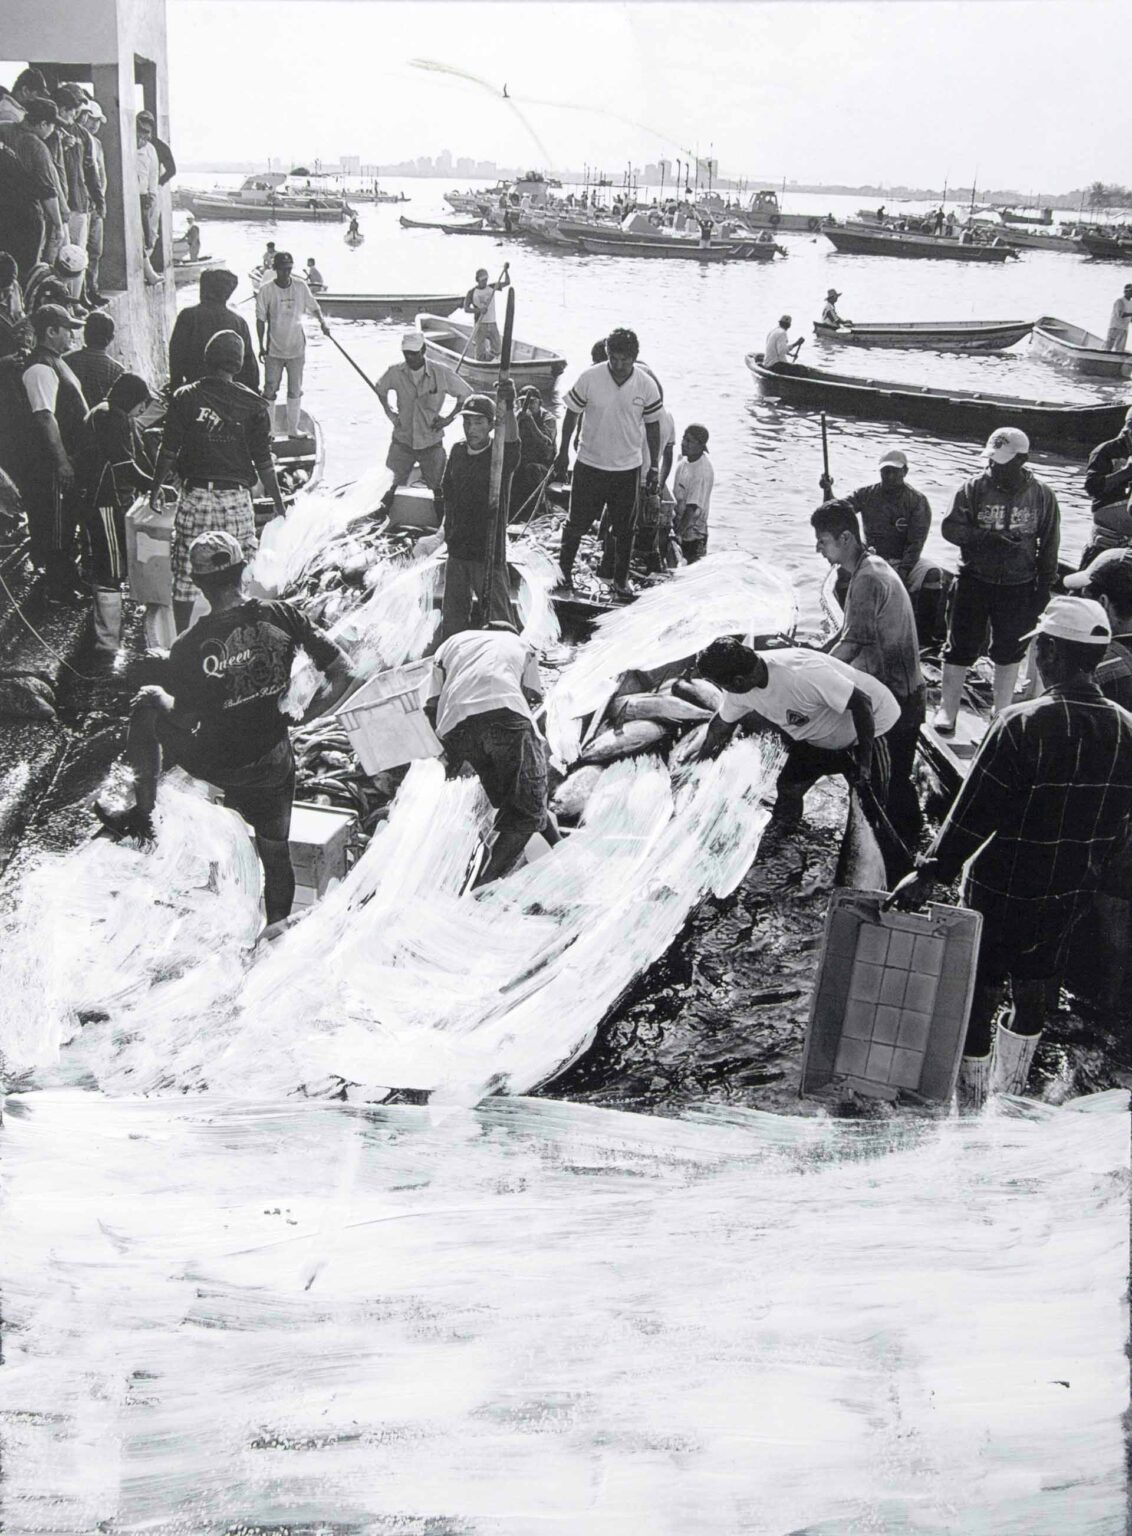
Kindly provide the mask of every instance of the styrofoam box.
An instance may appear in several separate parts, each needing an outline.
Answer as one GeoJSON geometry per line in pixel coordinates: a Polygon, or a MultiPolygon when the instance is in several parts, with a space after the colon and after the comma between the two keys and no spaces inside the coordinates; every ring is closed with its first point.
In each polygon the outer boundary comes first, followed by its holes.
{"type": "Polygon", "coordinates": [[[289,839],[290,852],[296,880],[296,906],[308,905],[326,893],[331,883],[345,877],[348,839],[356,821],[354,813],[338,808],[297,802],[293,806],[289,839]]]}

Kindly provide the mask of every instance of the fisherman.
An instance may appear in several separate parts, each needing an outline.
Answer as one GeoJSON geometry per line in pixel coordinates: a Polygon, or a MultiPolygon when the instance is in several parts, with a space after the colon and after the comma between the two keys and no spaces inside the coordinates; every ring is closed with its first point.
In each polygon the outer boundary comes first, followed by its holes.
{"type": "Polygon", "coordinates": [[[136,422],[152,400],[149,387],[140,376],[120,370],[103,399],[92,408],[86,422],[90,442],[80,461],[79,476],[83,522],[91,561],[94,643],[96,656],[111,661],[121,646],[123,621],[122,585],[127,578],[125,514],[136,498],[149,492],[153,474],[144,468],[136,422]]]}
{"type": "Polygon", "coordinates": [[[506,530],[510,482],[520,457],[519,430],[514,411],[515,387],[509,379],[498,384],[497,397],[502,415],[503,467],[499,509],[493,513],[490,496],[492,450],[496,408],[489,396],[476,393],[466,398],[461,408],[466,441],[454,445],[445,468],[442,487],[443,524],[439,532],[417,546],[428,554],[445,542],[447,549],[441,635],[442,641],[491,619],[513,623],[507,561],[506,530]]]}
{"type": "Polygon", "coordinates": [[[472,392],[466,381],[444,364],[427,360],[424,335],[416,329],[403,333],[401,344],[403,363],[390,366],[376,381],[375,390],[384,412],[394,429],[385,465],[393,472],[393,482],[381,500],[380,510],[389,515],[397,489],[407,483],[414,466],[419,466],[422,479],[436,497],[438,517],[443,521],[442,483],[446,463],[442,436],[472,392]],[[447,415],[442,414],[445,400],[451,397],[455,403],[447,415]],[[389,405],[390,394],[396,394],[396,412],[389,405]]]}
{"type": "Polygon", "coordinates": [[[37,98],[29,100],[21,120],[0,122],[0,169],[5,170],[0,186],[0,224],[5,248],[16,258],[21,280],[25,282],[40,259],[51,265],[67,237],[62,189],[49,145],[58,119],[58,109],[53,101],[37,98]],[[5,151],[13,157],[17,165],[9,164],[5,151]]]}
{"type": "Polygon", "coordinates": [[[707,214],[697,219],[700,235],[699,246],[703,248],[710,246],[715,223],[707,214]]]}
{"type": "MultiPolygon", "coordinates": [[[[802,819],[805,795],[823,776],[843,775],[852,786],[868,786],[877,804],[884,806],[888,793],[889,759],[886,735],[899,720],[900,707],[888,688],[874,678],[827,654],[802,648],[755,650],[731,637],[715,641],[695,659],[698,672],[723,690],[723,702],[709,723],[700,758],[714,757],[730,740],[740,723],[745,733],[777,730],[789,745],[789,755],[779,775],[771,824],[780,833],[796,827],[802,819]]],[[[871,820],[872,806],[864,802],[865,813],[871,820]]]]}
{"type": "Polygon", "coordinates": [[[277,252],[274,261],[275,280],[261,284],[256,295],[256,325],[260,346],[260,357],[264,364],[264,397],[274,403],[285,371],[287,380],[286,428],[288,436],[295,437],[299,431],[306,339],[302,321],[305,314],[313,315],[318,321],[324,335],[330,335],[329,327],[305,279],[293,276],[293,258],[289,252],[277,252]]]}
{"type": "Polygon", "coordinates": [[[649,463],[645,476],[645,494],[657,495],[659,482],[661,390],[653,375],[638,364],[639,342],[634,331],[618,327],[606,337],[607,361],[585,369],[568,392],[556,468],[557,479],[566,478],[571,441],[580,418],[581,430],[571,489],[569,518],[563,529],[559,558],[563,589],[572,590],[572,570],[581,539],[607,508],[615,555],[614,594],[623,599],[633,596],[628,581],[641,471],[641,430],[644,425],[649,463]]]}
{"type": "Polygon", "coordinates": [[[179,633],[190,623],[196,585],[187,554],[194,540],[205,532],[222,529],[236,537],[248,561],[254,558],[257,544],[251,489],[259,479],[270,495],[277,516],[286,515],[272,458],[269,409],[261,397],[237,382],[243,362],[244,344],[234,331],[220,331],[211,337],[204,348],[205,376],[174,391],[169,403],[150,496],[151,509],[161,512],[161,488],[175,466],[182,481],[175,514],[172,557],[174,617],[179,633]]]}
{"type": "Polygon", "coordinates": [[[467,291],[462,307],[463,311],[474,315],[475,355],[476,360],[491,360],[500,354],[501,340],[496,320],[495,294],[510,285],[509,264],[504,264],[501,279],[491,284],[487,269],[477,269],[475,285],[467,291]]]}
{"type": "Polygon", "coordinates": [[[481,885],[506,875],[516,866],[530,838],[540,833],[552,847],[561,837],[548,806],[547,754],[531,713],[543,694],[536,653],[517,633],[512,623],[494,620],[483,630],[466,630],[447,639],[436,652],[428,712],[435,710],[435,729],[444,746],[449,772],[455,774],[465,761],[474,770],[496,812],[490,855],[474,884],[481,885]]]}
{"type": "Polygon", "coordinates": [[[307,259],[304,276],[313,293],[326,289],[326,283],[313,257],[307,259]]]}
{"type": "Polygon", "coordinates": [[[1105,350],[1126,351],[1130,321],[1132,323],[1132,283],[1125,283],[1121,296],[1116,299],[1113,305],[1104,345],[1105,350]]]}
{"type": "Polygon", "coordinates": [[[825,502],[810,516],[819,555],[848,576],[843,625],[829,654],[886,685],[900,707],[900,718],[887,733],[891,772],[886,810],[893,825],[906,844],[915,846],[924,823],[912,776],[920,729],[925,717],[925,688],[919,660],[919,645],[911,600],[898,574],[886,560],[867,549],[853,505],[844,499],[825,502]]]}
{"type": "Polygon", "coordinates": [[[798,352],[803,344],[804,338],[800,337],[792,344],[789,340],[789,329],[792,323],[792,317],[788,314],[784,314],[780,318],[777,326],[767,334],[763,356],[763,365],[768,368],[777,367],[787,362],[796,362],[798,352]]]}
{"type": "Polygon", "coordinates": [[[152,258],[159,236],[160,214],[157,203],[161,174],[160,163],[154,141],[155,129],[152,115],[144,111],[138,113],[135,122],[136,146],[136,171],[143,240],[142,247],[142,262],[145,282],[152,286],[161,282],[161,278],[153,265],[152,258]]]}
{"type": "Polygon", "coordinates": [[[84,93],[84,102],[77,115],[77,121],[88,137],[92,160],[94,186],[97,190],[97,197],[92,193],[89,225],[86,246],[88,260],[83,295],[85,302],[96,306],[105,302],[99,288],[99,269],[103,252],[106,199],[108,180],[104,149],[98,135],[107,119],[98,102],[88,93],[84,93]]]}
{"type": "Polygon", "coordinates": [[[888,449],[878,460],[880,482],[858,488],[846,499],[861,519],[864,531],[864,542],[895,569],[913,598],[930,578],[939,583],[939,568],[921,556],[930,529],[932,513],[927,497],[907,483],[908,459],[901,449],[888,449]]]}
{"type": "Polygon", "coordinates": [[[673,528],[684,558],[688,564],[694,563],[706,556],[708,541],[708,523],[714,480],[714,469],[708,454],[709,430],[699,423],[692,423],[685,429],[681,442],[681,457],[677,465],[673,482],[675,505],[673,528]]]}
{"type": "Polygon", "coordinates": [[[182,309],[177,315],[169,341],[170,390],[175,390],[204,376],[207,370],[204,356],[206,346],[211,337],[221,331],[236,332],[244,346],[243,362],[236,378],[237,382],[256,392],[259,388],[259,370],[249,328],[244,317],[229,307],[227,302],[238,286],[238,277],[233,273],[220,267],[203,271],[199,279],[199,303],[182,309]]]}
{"type": "Polygon", "coordinates": [[[1084,480],[1084,489],[1090,497],[1093,527],[1081,560],[1081,569],[1087,567],[1099,551],[1132,544],[1132,515],[1129,508],[1129,495],[1132,490],[1132,407],[1126,413],[1123,429],[1115,438],[1101,443],[1090,454],[1084,480]]]}
{"type": "Polygon", "coordinates": [[[977,1107],[989,1091],[1022,1092],[1050,1005],[1054,1005],[1072,930],[1099,884],[1106,864],[1125,841],[1132,812],[1132,715],[1103,696],[1095,674],[1112,636],[1108,619],[1099,602],[1075,597],[1055,597],[1049,602],[1032,633],[1044,695],[998,714],[984,738],[961,789],[926,858],[893,892],[897,905],[919,908],[937,883],[951,883],[968,864],[963,900],[983,917],[975,993],[960,1072],[960,1093],[977,1107]],[[1009,1001],[992,1042],[993,1023],[1007,997],[1009,1001]]]}
{"type": "Polygon", "coordinates": [[[187,224],[184,235],[187,251],[187,259],[191,262],[196,262],[200,259],[201,239],[200,228],[193,214],[189,213],[187,217],[187,224]]]}
{"type": "Polygon", "coordinates": [[[274,241],[268,241],[265,246],[264,252],[260,264],[262,272],[267,273],[274,270],[274,262],[276,251],[276,247],[274,241]]]}
{"type": "Polygon", "coordinates": [[[110,812],[96,802],[95,811],[109,832],[147,842],[153,839],[152,817],[160,772],[174,765],[223,791],[226,804],[251,826],[264,872],[264,901],[268,926],[289,916],[296,886],[288,841],[295,782],[295,761],[281,700],[289,688],[294,655],[302,650],[326,678],[303,718],[303,724],[334,707],[354,681],[346,655],[292,603],[247,598],[242,590],[246,551],[230,532],[213,529],[193,539],[186,564],[210,609],[174,642],[164,669],[165,686],[143,686],[131,707],[126,755],[135,776],[135,804],[126,811],[110,812]]]}
{"type": "Polygon", "coordinates": [[[524,513],[528,519],[538,508],[532,501],[546,480],[556,457],[557,438],[555,417],[545,409],[538,388],[529,384],[518,392],[518,426],[520,445],[520,461],[512,482],[511,519],[524,513]]]}
{"type": "Polygon", "coordinates": [[[836,307],[836,301],[843,295],[838,290],[831,288],[827,291],[826,300],[821,313],[821,323],[837,329],[853,325],[851,321],[840,316],[836,307]]]}
{"type": "Polygon", "coordinates": [[[95,310],[87,316],[83,328],[83,347],[65,355],[65,362],[79,382],[88,407],[93,408],[105,399],[111,386],[126,371],[121,363],[109,355],[107,350],[115,337],[115,322],[107,311],[95,310]]]}
{"type": "Polygon", "coordinates": [[[941,528],[943,537],[960,548],[960,566],[953,591],[943,669],[941,704],[932,724],[941,735],[953,735],[967,673],[990,638],[989,656],[994,665],[993,702],[996,713],[1010,705],[1028,637],[1056,581],[1061,515],[1055,493],[1026,468],[1030,441],[1020,429],[1007,427],[992,432],[985,449],[989,469],[962,485],[941,528]]]}
{"type": "Polygon", "coordinates": [[[349,239],[357,239],[360,234],[359,223],[357,215],[350,215],[347,234],[349,239]]]}

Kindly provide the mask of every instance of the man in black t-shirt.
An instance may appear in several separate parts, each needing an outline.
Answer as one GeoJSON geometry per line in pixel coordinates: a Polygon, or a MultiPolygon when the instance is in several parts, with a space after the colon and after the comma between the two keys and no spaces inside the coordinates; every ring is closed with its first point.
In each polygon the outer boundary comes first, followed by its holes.
{"type": "Polygon", "coordinates": [[[237,538],[223,530],[215,530],[196,537],[189,551],[190,569],[211,610],[176,641],[169,654],[165,686],[141,688],[131,709],[127,756],[135,775],[136,805],[126,812],[111,813],[96,804],[96,812],[111,833],[152,840],[151,820],[161,768],[175,764],[223,791],[226,804],[243,816],[253,829],[265,876],[265,907],[269,925],[290,914],[295,885],[288,840],[296,771],[286,716],[279,711],[297,649],[305,652],[327,679],[304,716],[304,722],[334,707],[353,682],[347,656],[290,603],[245,598],[241,589],[245,555],[237,538]]]}
{"type": "Polygon", "coordinates": [[[470,395],[461,408],[466,441],[454,445],[445,468],[442,486],[443,526],[429,548],[445,541],[448,553],[443,606],[441,641],[470,628],[485,626],[491,620],[514,623],[507,566],[506,527],[510,481],[520,457],[519,431],[514,411],[514,384],[509,380],[499,383],[498,400],[504,417],[500,428],[504,444],[500,510],[493,527],[490,503],[490,482],[495,405],[487,395],[470,395]],[[488,581],[489,550],[493,548],[489,611],[479,611],[488,581]]]}

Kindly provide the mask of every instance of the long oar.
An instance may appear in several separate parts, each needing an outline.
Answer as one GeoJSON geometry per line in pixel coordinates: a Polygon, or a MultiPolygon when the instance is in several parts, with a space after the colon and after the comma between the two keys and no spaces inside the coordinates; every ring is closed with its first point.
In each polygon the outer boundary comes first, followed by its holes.
{"type": "Polygon", "coordinates": [[[502,531],[501,520],[505,518],[506,510],[502,489],[505,449],[499,387],[510,379],[510,371],[515,300],[514,289],[508,288],[496,392],[496,415],[490,466],[489,491],[489,542],[486,556],[483,587],[479,595],[477,627],[486,627],[491,618],[492,594],[498,566],[497,547],[502,531]]]}
{"type": "Polygon", "coordinates": [[[822,412],[820,418],[823,461],[823,474],[819,483],[824,493],[826,502],[833,499],[833,483],[830,473],[826,413],[822,412]]]}
{"type": "Polygon", "coordinates": [[[333,344],[373,392],[381,399],[376,385],[335,337],[329,329],[326,334],[333,344]]]}
{"type": "MultiPolygon", "coordinates": [[[[482,322],[482,315],[475,320],[472,328],[458,363],[454,371],[459,374],[463,365],[469,349],[482,322]]],[[[502,281],[509,271],[509,263],[504,263],[498,282],[502,281]]]]}

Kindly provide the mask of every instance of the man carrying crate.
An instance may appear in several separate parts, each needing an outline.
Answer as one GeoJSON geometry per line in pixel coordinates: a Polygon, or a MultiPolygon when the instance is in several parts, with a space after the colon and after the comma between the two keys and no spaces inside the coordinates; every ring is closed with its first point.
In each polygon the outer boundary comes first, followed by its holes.
{"type": "Polygon", "coordinates": [[[175,641],[165,665],[165,686],[143,686],[131,707],[126,756],[134,773],[136,803],[126,811],[111,812],[96,802],[94,811],[111,834],[152,841],[157,782],[164,767],[176,766],[222,790],[226,805],[240,813],[252,828],[264,872],[265,907],[268,925],[289,916],[296,888],[288,840],[295,783],[295,765],[286,716],[280,710],[297,650],[303,650],[326,677],[302,722],[332,709],[354,682],[347,656],[291,603],[246,599],[241,589],[246,557],[239,541],[226,530],[213,530],[196,537],[189,550],[189,570],[211,609],[175,641]]]}

